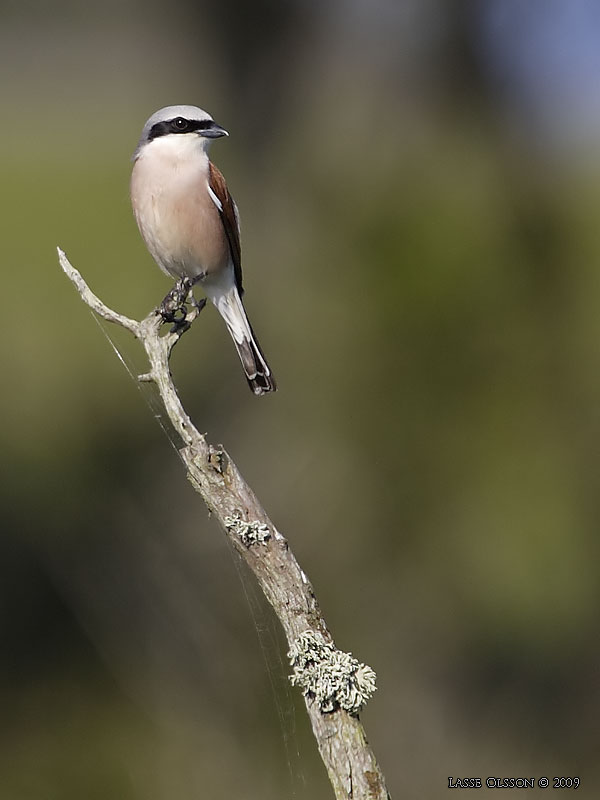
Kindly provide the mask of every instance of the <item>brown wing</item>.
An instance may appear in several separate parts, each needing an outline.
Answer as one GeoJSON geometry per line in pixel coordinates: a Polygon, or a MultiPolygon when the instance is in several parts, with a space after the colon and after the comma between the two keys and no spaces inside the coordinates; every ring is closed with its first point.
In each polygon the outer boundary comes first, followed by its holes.
{"type": "Polygon", "coordinates": [[[221,204],[220,215],[229,244],[233,262],[236,284],[241,297],[243,293],[242,280],[241,253],[239,223],[237,209],[228,189],[223,175],[215,165],[209,162],[209,185],[221,204]]]}

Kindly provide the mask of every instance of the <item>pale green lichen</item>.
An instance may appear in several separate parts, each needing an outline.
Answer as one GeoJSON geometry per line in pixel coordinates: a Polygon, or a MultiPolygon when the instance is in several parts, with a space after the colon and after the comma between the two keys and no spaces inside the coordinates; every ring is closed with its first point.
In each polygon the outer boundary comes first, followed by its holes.
{"type": "Polygon", "coordinates": [[[256,521],[247,522],[243,520],[240,514],[237,513],[233,516],[226,516],[223,520],[228,531],[237,535],[246,547],[256,544],[265,544],[271,537],[270,529],[267,524],[256,521]]]}
{"type": "Polygon", "coordinates": [[[289,677],[292,684],[300,687],[306,697],[314,699],[323,713],[329,713],[341,708],[351,714],[357,714],[365,705],[376,689],[376,674],[370,667],[360,662],[348,653],[339,650],[318,632],[309,630],[301,634],[294,642],[288,654],[294,673],[289,677]]]}

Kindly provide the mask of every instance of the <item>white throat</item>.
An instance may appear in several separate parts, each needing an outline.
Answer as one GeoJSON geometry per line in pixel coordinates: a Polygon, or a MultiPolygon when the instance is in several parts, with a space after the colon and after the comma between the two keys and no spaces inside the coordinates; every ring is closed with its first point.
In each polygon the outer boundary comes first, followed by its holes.
{"type": "Polygon", "coordinates": [[[206,138],[195,134],[170,134],[156,138],[144,145],[139,152],[135,160],[144,159],[163,161],[167,161],[172,164],[196,162],[200,164],[204,163],[208,160],[207,151],[210,141],[206,138]]]}

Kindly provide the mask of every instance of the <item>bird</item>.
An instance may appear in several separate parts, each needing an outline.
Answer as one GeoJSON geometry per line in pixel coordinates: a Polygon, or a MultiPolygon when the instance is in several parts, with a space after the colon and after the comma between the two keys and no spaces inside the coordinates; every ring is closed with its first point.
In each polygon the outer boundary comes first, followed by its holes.
{"type": "Polygon", "coordinates": [[[198,283],[221,315],[233,340],[251,390],[259,396],[276,390],[276,382],[248,319],[243,303],[239,213],[222,174],[208,157],[208,149],[213,140],[230,134],[205,111],[193,105],[173,105],[159,109],[146,121],[134,153],[130,189],[132,208],[139,230],[149,252],[163,272],[178,281],[159,309],[165,318],[173,321],[173,307],[181,311],[192,288],[198,283]]]}

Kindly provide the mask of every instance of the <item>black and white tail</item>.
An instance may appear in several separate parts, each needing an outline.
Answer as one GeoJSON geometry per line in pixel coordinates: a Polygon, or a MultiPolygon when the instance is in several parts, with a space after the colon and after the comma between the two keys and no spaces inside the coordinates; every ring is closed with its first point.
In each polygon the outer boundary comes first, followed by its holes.
{"type": "Polygon", "coordinates": [[[244,307],[236,287],[231,287],[227,292],[211,298],[222,316],[233,339],[249,385],[254,394],[258,396],[276,390],[276,383],[247,317],[244,307]]]}

